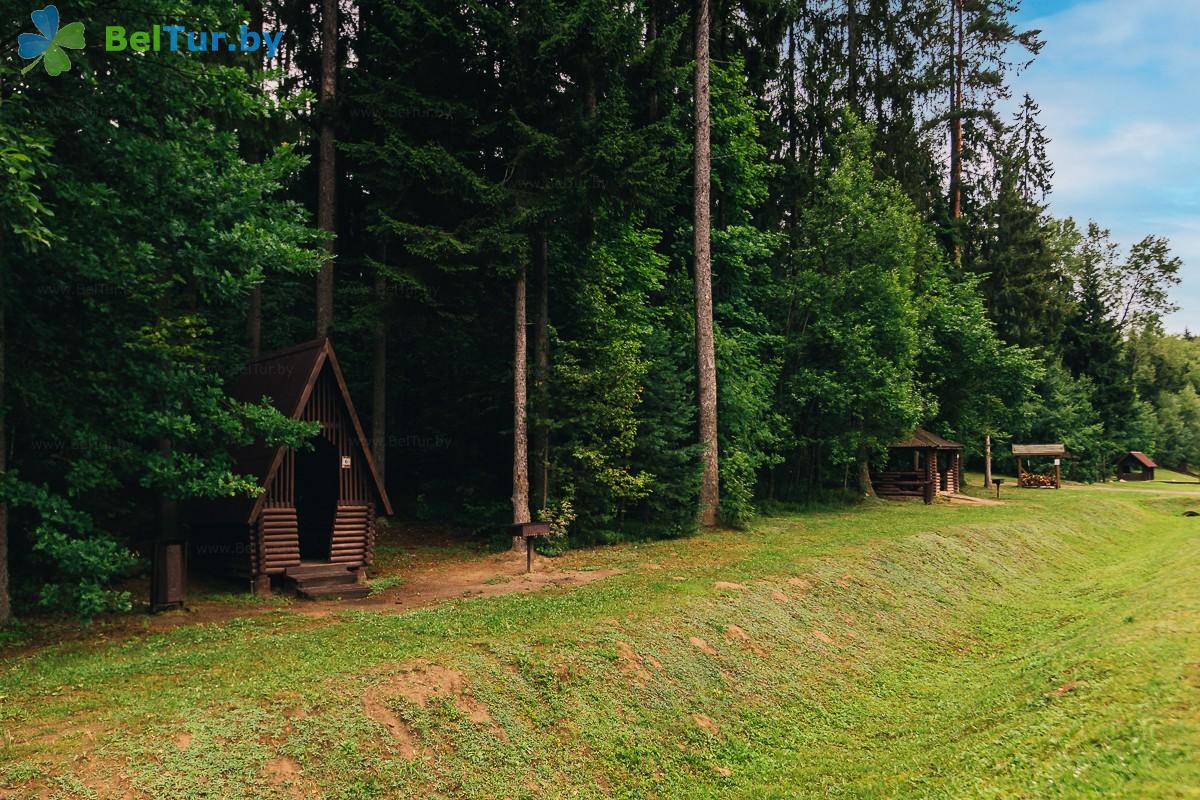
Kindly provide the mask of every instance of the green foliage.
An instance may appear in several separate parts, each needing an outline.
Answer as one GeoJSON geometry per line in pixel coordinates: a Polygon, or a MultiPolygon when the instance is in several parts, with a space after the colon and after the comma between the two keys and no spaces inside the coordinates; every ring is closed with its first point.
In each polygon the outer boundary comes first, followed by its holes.
{"type": "Polygon", "coordinates": [[[983,435],[1002,438],[1023,425],[1022,413],[1036,400],[1035,388],[1045,369],[1033,351],[1002,342],[986,312],[975,280],[967,278],[954,282],[936,262],[921,270],[919,300],[922,344],[918,360],[918,371],[936,412],[931,414],[943,435],[964,442],[969,454],[981,452],[983,435]]]}
{"type": "MultiPolygon", "coordinates": [[[[313,104],[321,77],[319,8],[311,4],[267,4],[286,34],[279,66],[230,55],[80,51],[71,71],[53,78],[4,70],[0,96],[0,236],[11,460],[5,480],[20,598],[92,614],[128,603],[110,587],[135,566],[132,554],[170,522],[160,504],[260,492],[254,479],[236,472],[232,452],[257,439],[299,448],[315,427],[288,422],[266,403],[234,403],[224,389],[246,361],[244,322],[252,291],[261,290],[264,351],[312,336],[312,277],[329,236],[313,231],[320,126],[329,121],[336,138],[336,343],[360,414],[372,424],[375,345],[385,344],[388,488],[402,513],[494,530],[510,516],[513,277],[527,273],[531,340],[545,329],[550,366],[530,387],[530,431],[548,436],[546,509],[572,518],[556,547],[693,532],[700,474],[696,421],[692,231],[693,48],[690,12],[683,4],[468,0],[363,0],[341,18],[336,104],[313,104]],[[540,282],[540,245],[547,251],[547,282],[540,282]]],[[[762,505],[844,495],[855,469],[922,424],[979,450],[983,438],[1068,442],[1073,477],[1103,478],[1122,449],[1141,449],[1184,464],[1200,458],[1192,439],[1200,363],[1189,341],[1161,334],[1181,265],[1162,238],[1147,237],[1123,255],[1101,228],[1050,218],[1044,204],[1053,174],[1035,101],[1026,97],[1012,121],[996,115],[1016,53],[1038,51],[1038,37],[1015,26],[1015,4],[966,2],[963,63],[952,63],[946,3],[783,3],[716,7],[712,23],[712,239],[722,520],[746,527],[762,505]],[[964,125],[962,216],[951,220],[942,138],[955,119],[964,125]],[[943,101],[961,71],[964,104],[947,112],[943,101]]],[[[90,0],[71,7],[72,19],[143,29],[166,18],[227,32],[248,21],[239,6],[208,0],[153,0],[119,10],[90,0]]],[[[29,8],[7,1],[8,19],[25,18],[29,8]]]]}
{"type": "MultiPolygon", "coordinates": [[[[256,483],[232,472],[231,449],[261,435],[300,437],[272,409],[235,406],[221,388],[245,356],[243,349],[230,345],[229,330],[239,330],[248,292],[268,274],[312,272],[317,241],[301,207],[281,195],[304,160],[285,145],[257,165],[242,159],[236,122],[276,113],[245,70],[213,59],[177,57],[169,64],[94,48],[77,56],[78,70],[51,80],[34,72],[21,80],[19,102],[0,101],[6,171],[5,208],[18,207],[8,227],[27,247],[5,249],[9,415],[13,454],[4,495],[12,505],[17,544],[39,567],[26,572],[43,604],[74,608],[85,616],[130,602],[102,588],[132,564],[129,550],[152,528],[155,497],[177,500],[258,492],[256,483]]],[[[227,4],[192,4],[196,15],[223,29],[235,29],[240,16],[227,4]]],[[[170,4],[152,2],[125,13],[133,23],[174,17],[170,4]]],[[[112,15],[94,3],[71,7],[85,21],[112,15]]]]}
{"type": "Polygon", "coordinates": [[[838,162],[825,167],[823,186],[803,214],[794,272],[788,276],[788,369],[781,386],[782,404],[792,422],[794,444],[819,447],[834,465],[846,465],[874,457],[920,422],[924,405],[915,372],[919,343],[919,318],[914,291],[914,270],[924,234],[914,208],[895,183],[874,177],[868,130],[849,118],[838,162]]]}
{"type": "Polygon", "coordinates": [[[105,611],[128,611],[132,604],[129,592],[108,588],[113,579],[128,575],[137,562],[121,543],[105,532],[96,530],[90,518],[77,510],[64,498],[46,488],[21,481],[12,471],[4,474],[3,495],[14,511],[28,511],[35,517],[31,534],[33,556],[46,573],[55,578],[42,584],[37,593],[37,603],[44,608],[72,613],[86,619],[105,611]]]}

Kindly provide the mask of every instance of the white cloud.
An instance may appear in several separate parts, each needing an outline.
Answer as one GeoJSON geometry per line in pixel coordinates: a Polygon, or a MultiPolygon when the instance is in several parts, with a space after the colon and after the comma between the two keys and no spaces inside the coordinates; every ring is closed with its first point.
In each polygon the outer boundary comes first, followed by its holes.
{"type": "Polygon", "coordinates": [[[1200,63],[1200,0],[1102,0],[1080,4],[1028,22],[1027,27],[1042,28],[1046,46],[1034,64],[1013,82],[1016,95],[1027,92],[1039,102],[1051,141],[1047,151],[1055,166],[1055,186],[1050,202],[1054,214],[1096,220],[1126,246],[1150,233],[1171,237],[1174,251],[1184,259],[1183,284],[1175,299],[1184,308],[1171,320],[1172,327],[1200,330],[1200,147],[1200,81],[1195,80],[1200,63]]]}

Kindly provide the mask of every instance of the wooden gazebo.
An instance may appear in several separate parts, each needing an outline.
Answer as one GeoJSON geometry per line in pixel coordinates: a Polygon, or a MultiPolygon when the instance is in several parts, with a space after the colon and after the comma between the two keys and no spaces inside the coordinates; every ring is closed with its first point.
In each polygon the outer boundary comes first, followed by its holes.
{"type": "Polygon", "coordinates": [[[392,513],[391,506],[331,344],[325,338],[262,357],[248,364],[229,394],[242,402],[260,402],[264,396],[288,419],[320,422],[321,430],[310,449],[276,448],[259,441],[235,454],[235,471],[256,479],[264,491],[256,498],[239,497],[198,504],[190,510],[193,557],[225,573],[249,578],[256,594],[270,592],[272,578],[290,582],[305,597],[366,595],[365,570],[372,563],[377,512],[392,513]]]}
{"type": "Polygon", "coordinates": [[[1024,488],[1061,488],[1061,460],[1072,457],[1063,443],[1052,444],[1012,444],[1012,452],[1015,458],[1018,476],[1018,486],[1024,488]],[[1045,474],[1026,469],[1029,459],[1053,459],[1054,474],[1045,474]]]}
{"type": "Polygon", "coordinates": [[[927,503],[932,503],[937,494],[957,494],[961,488],[963,445],[918,427],[910,437],[889,446],[888,463],[885,469],[871,473],[871,482],[878,497],[893,499],[908,497],[920,497],[927,503]]]}
{"type": "Polygon", "coordinates": [[[1117,476],[1119,480],[1128,481],[1154,481],[1154,471],[1158,465],[1141,451],[1128,451],[1117,463],[1117,476]]]}

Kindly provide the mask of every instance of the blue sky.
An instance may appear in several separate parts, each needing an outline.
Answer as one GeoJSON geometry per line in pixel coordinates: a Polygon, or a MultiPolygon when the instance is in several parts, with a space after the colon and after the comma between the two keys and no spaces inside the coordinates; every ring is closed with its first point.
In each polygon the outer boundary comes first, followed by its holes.
{"type": "Polygon", "coordinates": [[[1183,282],[1173,294],[1181,310],[1168,320],[1168,330],[1200,329],[1200,0],[1025,0],[1017,21],[1027,28],[1041,28],[1046,45],[1038,59],[1012,82],[1016,100],[1027,91],[1042,108],[1042,120],[1052,141],[1048,151],[1057,171],[1049,207],[1055,215],[1097,220],[1125,247],[1149,233],[1166,235],[1184,262],[1183,282]]]}

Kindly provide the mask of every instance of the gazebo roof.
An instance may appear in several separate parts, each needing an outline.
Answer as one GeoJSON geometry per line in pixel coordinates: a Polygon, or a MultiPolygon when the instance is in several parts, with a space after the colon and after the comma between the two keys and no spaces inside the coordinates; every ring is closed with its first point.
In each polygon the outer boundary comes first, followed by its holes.
{"type": "Polygon", "coordinates": [[[917,428],[910,437],[902,441],[896,442],[889,446],[892,449],[928,449],[959,450],[963,449],[963,445],[949,440],[922,428],[917,428]]]}
{"type": "Polygon", "coordinates": [[[1152,469],[1159,466],[1151,459],[1143,453],[1139,451],[1129,451],[1126,457],[1130,457],[1134,459],[1144,467],[1152,469]]]}

